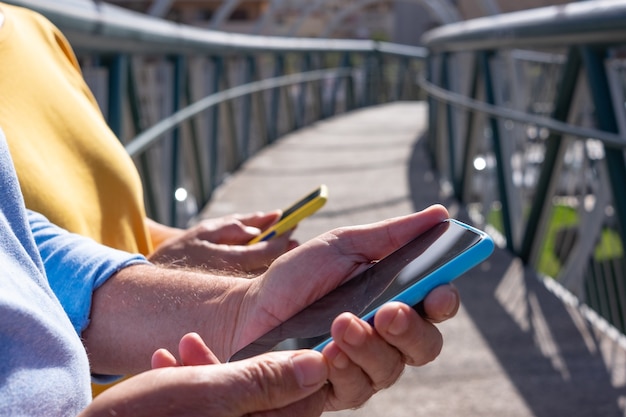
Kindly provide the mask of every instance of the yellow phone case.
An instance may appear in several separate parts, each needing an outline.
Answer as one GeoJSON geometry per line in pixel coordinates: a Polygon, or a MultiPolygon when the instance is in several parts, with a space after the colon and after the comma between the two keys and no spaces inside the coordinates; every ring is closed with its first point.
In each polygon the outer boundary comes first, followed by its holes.
{"type": "Polygon", "coordinates": [[[328,197],[328,189],[326,185],[322,184],[316,189],[283,211],[283,214],[277,223],[276,223],[251,240],[248,244],[252,244],[267,240],[279,236],[292,229],[301,221],[314,213],[324,206],[328,197]]]}

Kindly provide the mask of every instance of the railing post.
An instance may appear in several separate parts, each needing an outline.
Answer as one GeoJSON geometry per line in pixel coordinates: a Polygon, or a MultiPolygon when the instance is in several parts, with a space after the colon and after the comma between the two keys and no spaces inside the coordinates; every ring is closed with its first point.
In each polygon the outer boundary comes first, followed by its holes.
{"type": "MultiPolygon", "coordinates": [[[[403,92],[409,89],[404,87],[405,82],[409,79],[409,75],[410,61],[407,57],[397,57],[397,65],[396,84],[393,95],[392,100],[401,100],[403,97],[403,92]]],[[[409,93],[409,97],[411,96],[409,93]]]]}
{"type": "MultiPolygon", "coordinates": [[[[209,157],[211,172],[210,177],[211,179],[209,197],[218,185],[218,163],[219,141],[219,106],[213,106],[211,109],[211,127],[209,157]]],[[[221,79],[223,75],[223,57],[216,55],[211,57],[213,64],[213,79],[212,92],[217,93],[220,89],[221,79]]]]}
{"type": "MultiPolygon", "coordinates": [[[[250,136],[251,129],[252,103],[252,95],[248,94],[243,98],[242,119],[242,142],[241,157],[243,161],[247,160],[249,156],[250,136]]],[[[244,79],[244,83],[249,83],[253,81],[255,72],[255,64],[254,57],[250,55],[245,57],[244,79]]]]}
{"type": "MultiPolygon", "coordinates": [[[[333,116],[336,111],[336,106],[337,98],[339,90],[339,86],[342,81],[342,77],[337,76],[333,81],[333,84],[330,96],[328,107],[329,109],[326,116],[333,116]]],[[[349,52],[344,52],[341,59],[340,68],[345,68],[350,66],[350,57],[349,52]]]]}
{"type": "MultiPolygon", "coordinates": [[[[278,138],[278,122],[280,102],[280,87],[272,89],[271,96],[269,128],[269,132],[268,136],[271,143],[278,138]]],[[[280,53],[275,53],[274,72],[274,76],[279,77],[285,73],[285,62],[284,55],[280,53]]]]}
{"type": "MultiPolygon", "coordinates": [[[[500,128],[498,121],[494,116],[489,116],[489,122],[494,150],[497,162],[496,167],[499,195],[502,208],[502,217],[504,232],[508,249],[514,252],[515,248],[511,218],[511,214],[509,197],[508,180],[507,176],[510,175],[505,165],[506,157],[501,141],[500,128]]],[[[486,102],[491,105],[497,105],[495,94],[493,77],[491,73],[491,59],[493,52],[479,52],[483,69],[485,94],[486,102]]]]}
{"type": "MultiPolygon", "coordinates": [[[[467,109],[467,121],[465,131],[465,148],[463,154],[464,155],[462,164],[461,173],[458,180],[458,190],[457,194],[460,198],[460,201],[465,202],[468,194],[467,188],[471,178],[471,174],[473,167],[473,160],[476,156],[476,145],[478,138],[474,133],[475,125],[475,112],[467,109]]],[[[481,64],[478,56],[473,53],[473,63],[470,78],[469,97],[473,99],[477,99],[479,82],[479,72],[481,64]]]]}
{"type": "MultiPolygon", "coordinates": [[[[307,112],[306,101],[308,94],[309,85],[305,82],[304,82],[299,85],[300,91],[298,105],[296,113],[296,125],[298,129],[306,124],[306,116],[307,112]]],[[[305,52],[302,57],[301,68],[301,72],[307,72],[311,70],[312,65],[310,52],[305,52]]]]}
{"type": "MultiPolygon", "coordinates": [[[[449,168],[448,166],[450,180],[453,186],[454,193],[456,198],[460,198],[459,193],[460,192],[456,165],[456,146],[455,142],[456,138],[455,124],[453,118],[453,109],[451,103],[445,104],[446,110],[446,127],[448,148],[447,150],[448,154],[449,168]]],[[[450,56],[447,52],[441,55],[441,66],[440,71],[441,87],[447,90],[450,90],[449,65],[450,56]]]]}
{"type": "MultiPolygon", "coordinates": [[[[532,264],[536,263],[539,249],[536,240],[538,231],[542,229],[541,225],[546,223],[549,212],[548,201],[554,190],[556,177],[555,172],[560,165],[564,148],[562,134],[551,133],[547,140],[545,153],[530,212],[526,225],[520,253],[520,257],[524,262],[532,264]]],[[[562,74],[559,83],[552,116],[554,120],[567,121],[576,85],[579,77],[581,62],[580,51],[576,48],[571,48],[562,74]]]]}
{"type": "Polygon", "coordinates": [[[123,133],[124,95],[128,88],[128,58],[121,54],[117,54],[108,61],[109,84],[108,105],[108,124],[120,141],[123,141],[123,133]]]}
{"type": "MultiPolygon", "coordinates": [[[[607,51],[603,49],[593,49],[589,47],[582,47],[582,53],[595,110],[595,116],[600,129],[612,133],[619,133],[618,125],[610,89],[604,61],[607,51]]],[[[624,151],[621,149],[605,148],[605,155],[608,172],[612,187],[615,210],[618,220],[618,227],[623,248],[626,249],[626,224],[622,223],[626,220],[626,165],[624,151]]]]}
{"type": "MultiPolygon", "coordinates": [[[[180,129],[177,125],[172,131],[171,152],[171,172],[169,197],[170,205],[170,225],[177,225],[178,215],[178,202],[175,197],[175,193],[179,185],[180,165],[180,129]]],[[[172,58],[174,65],[174,74],[172,94],[173,94],[172,107],[172,113],[177,112],[181,107],[182,92],[184,91],[185,57],[179,55],[172,58]]]]}
{"type": "MultiPolygon", "coordinates": [[[[135,60],[130,59],[126,68],[126,77],[128,81],[128,88],[129,108],[131,116],[131,120],[136,134],[145,128],[141,113],[141,102],[139,95],[137,81],[134,72],[134,68],[136,64],[135,60]]],[[[165,222],[166,220],[160,205],[157,202],[157,196],[155,191],[155,187],[144,187],[144,198],[146,202],[146,210],[148,215],[154,219],[161,222],[165,222]]],[[[152,184],[154,180],[150,168],[149,159],[147,153],[143,152],[139,157],[139,168],[144,184],[152,184]]]]}

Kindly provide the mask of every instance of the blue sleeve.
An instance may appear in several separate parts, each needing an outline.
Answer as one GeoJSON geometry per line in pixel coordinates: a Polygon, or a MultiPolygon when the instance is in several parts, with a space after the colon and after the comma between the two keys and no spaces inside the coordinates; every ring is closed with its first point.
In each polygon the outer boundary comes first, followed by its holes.
{"type": "Polygon", "coordinates": [[[42,215],[29,210],[28,219],[38,249],[41,255],[50,286],[60,302],[79,336],[89,323],[89,317],[93,292],[117,271],[131,265],[149,262],[141,255],[124,252],[101,245],[88,238],[70,233],[52,224],[42,215]]]}

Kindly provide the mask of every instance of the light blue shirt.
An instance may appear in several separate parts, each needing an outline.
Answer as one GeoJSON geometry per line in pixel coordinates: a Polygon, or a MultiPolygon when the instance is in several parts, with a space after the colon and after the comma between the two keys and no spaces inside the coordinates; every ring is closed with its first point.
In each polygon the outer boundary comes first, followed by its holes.
{"type": "Polygon", "coordinates": [[[88,326],[92,293],[116,271],[131,264],[147,262],[142,256],[124,253],[97,244],[89,239],[68,233],[48,222],[43,216],[26,210],[3,134],[0,134],[0,416],[75,416],[91,402],[90,373],[88,359],[78,334],[88,326]]]}

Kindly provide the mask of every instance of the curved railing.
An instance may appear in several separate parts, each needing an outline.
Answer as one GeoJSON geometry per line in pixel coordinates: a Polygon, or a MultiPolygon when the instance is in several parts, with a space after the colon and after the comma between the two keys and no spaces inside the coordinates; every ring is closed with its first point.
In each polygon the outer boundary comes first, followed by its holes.
{"type": "Polygon", "coordinates": [[[103,3],[86,0],[12,0],[7,2],[31,8],[45,15],[62,30],[77,53],[82,69],[111,127],[134,158],[142,176],[148,214],[160,222],[183,225],[207,203],[216,187],[251,155],[288,132],[342,112],[391,100],[418,98],[417,74],[426,55],[425,49],[364,40],[341,40],[255,36],[206,30],[150,17],[103,3]]]}
{"type": "Polygon", "coordinates": [[[422,38],[429,50],[428,77],[421,83],[430,98],[430,144],[439,170],[452,186],[454,194],[465,203],[476,220],[492,225],[501,237],[503,245],[541,273],[554,278],[549,284],[557,283],[577,297],[576,303],[584,304],[590,316],[603,317],[622,333],[626,332],[626,266],[624,249],[626,245],[626,96],[624,48],[626,44],[626,0],[579,2],[451,24],[432,30],[422,38]]]}

